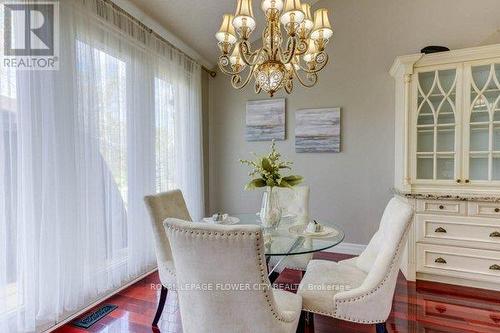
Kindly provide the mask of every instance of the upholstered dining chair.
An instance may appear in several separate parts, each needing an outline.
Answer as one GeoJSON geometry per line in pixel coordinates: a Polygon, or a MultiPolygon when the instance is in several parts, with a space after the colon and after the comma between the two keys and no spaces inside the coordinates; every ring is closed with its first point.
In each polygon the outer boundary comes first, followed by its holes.
{"type": "MultiPolygon", "coordinates": [[[[292,188],[277,188],[279,206],[283,209],[283,215],[291,214],[296,216],[295,223],[306,224],[309,222],[309,204],[310,190],[309,186],[296,186],[292,188]]],[[[308,254],[288,256],[283,258],[277,257],[271,257],[270,262],[270,266],[274,268],[274,272],[281,273],[286,268],[302,271],[305,271],[309,261],[313,258],[313,254],[308,254]]],[[[291,226],[282,224],[281,223],[280,228],[288,228],[291,226]]]]}
{"type": "Polygon", "coordinates": [[[385,323],[390,313],[403,250],[405,245],[413,214],[413,208],[401,199],[393,198],[386,207],[381,220],[379,228],[361,255],[352,259],[336,262],[321,260],[312,260],[309,264],[305,275],[299,286],[299,293],[303,298],[303,310],[332,317],[343,320],[365,324],[376,324],[376,332],[387,332],[385,323]]]}
{"type": "Polygon", "coordinates": [[[276,188],[278,196],[278,201],[279,205],[282,209],[284,215],[293,214],[291,215],[296,215],[297,219],[296,218],[297,223],[309,223],[309,204],[310,190],[309,186],[302,185],[304,186],[296,186],[292,188],[276,188]]]}
{"type": "Polygon", "coordinates": [[[162,287],[158,307],[152,325],[156,327],[163,311],[168,291],[167,287],[175,284],[175,269],[173,263],[169,242],[163,224],[164,220],[168,218],[176,218],[192,221],[182,193],[179,189],[153,195],[147,196],[144,199],[151,218],[158,269],[160,280],[162,287]]]}
{"type": "Polygon", "coordinates": [[[296,332],[301,312],[302,305],[300,296],[289,292],[272,288],[268,279],[262,232],[258,225],[214,225],[202,223],[190,223],[177,219],[168,218],[164,223],[170,243],[175,264],[181,320],[184,333],[210,333],[214,332],[231,333],[287,333],[296,332]]]}

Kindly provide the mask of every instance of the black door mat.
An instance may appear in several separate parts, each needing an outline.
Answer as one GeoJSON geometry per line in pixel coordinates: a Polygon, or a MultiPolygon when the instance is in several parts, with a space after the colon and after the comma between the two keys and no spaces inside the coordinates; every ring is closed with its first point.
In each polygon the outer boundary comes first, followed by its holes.
{"type": "Polygon", "coordinates": [[[110,304],[106,304],[91,313],[90,313],[84,317],[76,320],[72,322],[72,325],[82,328],[87,329],[89,328],[98,321],[117,308],[118,306],[110,304]]]}

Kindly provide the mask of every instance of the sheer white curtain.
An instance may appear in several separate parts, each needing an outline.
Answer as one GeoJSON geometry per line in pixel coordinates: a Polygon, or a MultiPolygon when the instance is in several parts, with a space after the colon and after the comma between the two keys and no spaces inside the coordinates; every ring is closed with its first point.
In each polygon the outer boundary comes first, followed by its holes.
{"type": "Polygon", "coordinates": [[[203,185],[201,133],[201,82],[199,65],[145,30],[101,0],[61,0],[60,71],[1,71],[0,90],[0,332],[32,332],[48,328],[117,287],[154,268],[155,260],[148,218],[142,199],[145,194],[176,188],[182,189],[193,218],[198,219],[203,215],[203,185]]]}
{"type": "Polygon", "coordinates": [[[204,213],[204,201],[202,188],[203,180],[201,170],[203,169],[202,148],[199,144],[202,140],[202,117],[201,112],[177,112],[177,110],[201,110],[201,73],[197,65],[192,62],[185,62],[178,58],[172,57],[171,50],[166,49],[160,44],[156,44],[158,52],[164,56],[157,59],[157,66],[158,70],[155,75],[155,89],[156,147],[157,192],[175,188],[183,189],[183,193],[186,198],[189,210],[194,220],[200,220],[204,213]],[[184,152],[190,152],[189,158],[179,158],[184,152]]]}

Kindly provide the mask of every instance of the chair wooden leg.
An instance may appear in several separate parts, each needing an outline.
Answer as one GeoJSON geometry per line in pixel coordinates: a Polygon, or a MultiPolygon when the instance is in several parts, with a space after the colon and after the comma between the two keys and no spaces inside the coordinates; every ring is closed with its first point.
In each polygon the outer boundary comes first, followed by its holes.
{"type": "Polygon", "coordinates": [[[314,314],[311,312],[306,312],[306,333],[314,333],[314,314]]]}
{"type": "Polygon", "coordinates": [[[275,282],[279,276],[280,274],[277,272],[273,272],[269,275],[269,279],[271,283],[271,284],[275,282]]]}
{"type": "Polygon", "coordinates": [[[155,317],[154,318],[152,325],[153,327],[157,327],[157,325],[163,311],[167,296],[168,290],[166,287],[162,286],[159,302],[155,317]]]}
{"type": "Polygon", "coordinates": [[[386,326],[386,325],[385,321],[384,323],[380,323],[376,324],[376,333],[388,333],[386,326]]]}
{"type": "Polygon", "coordinates": [[[314,314],[310,312],[306,311],[302,311],[301,314],[297,331],[297,333],[314,333],[314,314]]]}

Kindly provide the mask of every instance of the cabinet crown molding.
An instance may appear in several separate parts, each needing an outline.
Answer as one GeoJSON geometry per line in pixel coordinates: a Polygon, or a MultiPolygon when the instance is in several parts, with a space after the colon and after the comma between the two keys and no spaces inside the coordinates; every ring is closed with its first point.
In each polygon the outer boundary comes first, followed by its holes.
{"type": "Polygon", "coordinates": [[[389,71],[389,72],[392,77],[396,77],[400,75],[409,74],[413,74],[413,70],[415,65],[425,54],[420,53],[418,54],[406,55],[402,56],[398,56],[394,61],[389,71]]]}
{"type": "Polygon", "coordinates": [[[414,68],[419,67],[438,65],[445,63],[452,63],[474,61],[498,57],[500,54],[500,44],[493,44],[484,46],[474,47],[429,54],[418,53],[416,54],[404,55],[396,57],[389,71],[390,75],[393,77],[406,74],[413,74],[414,68]]]}

